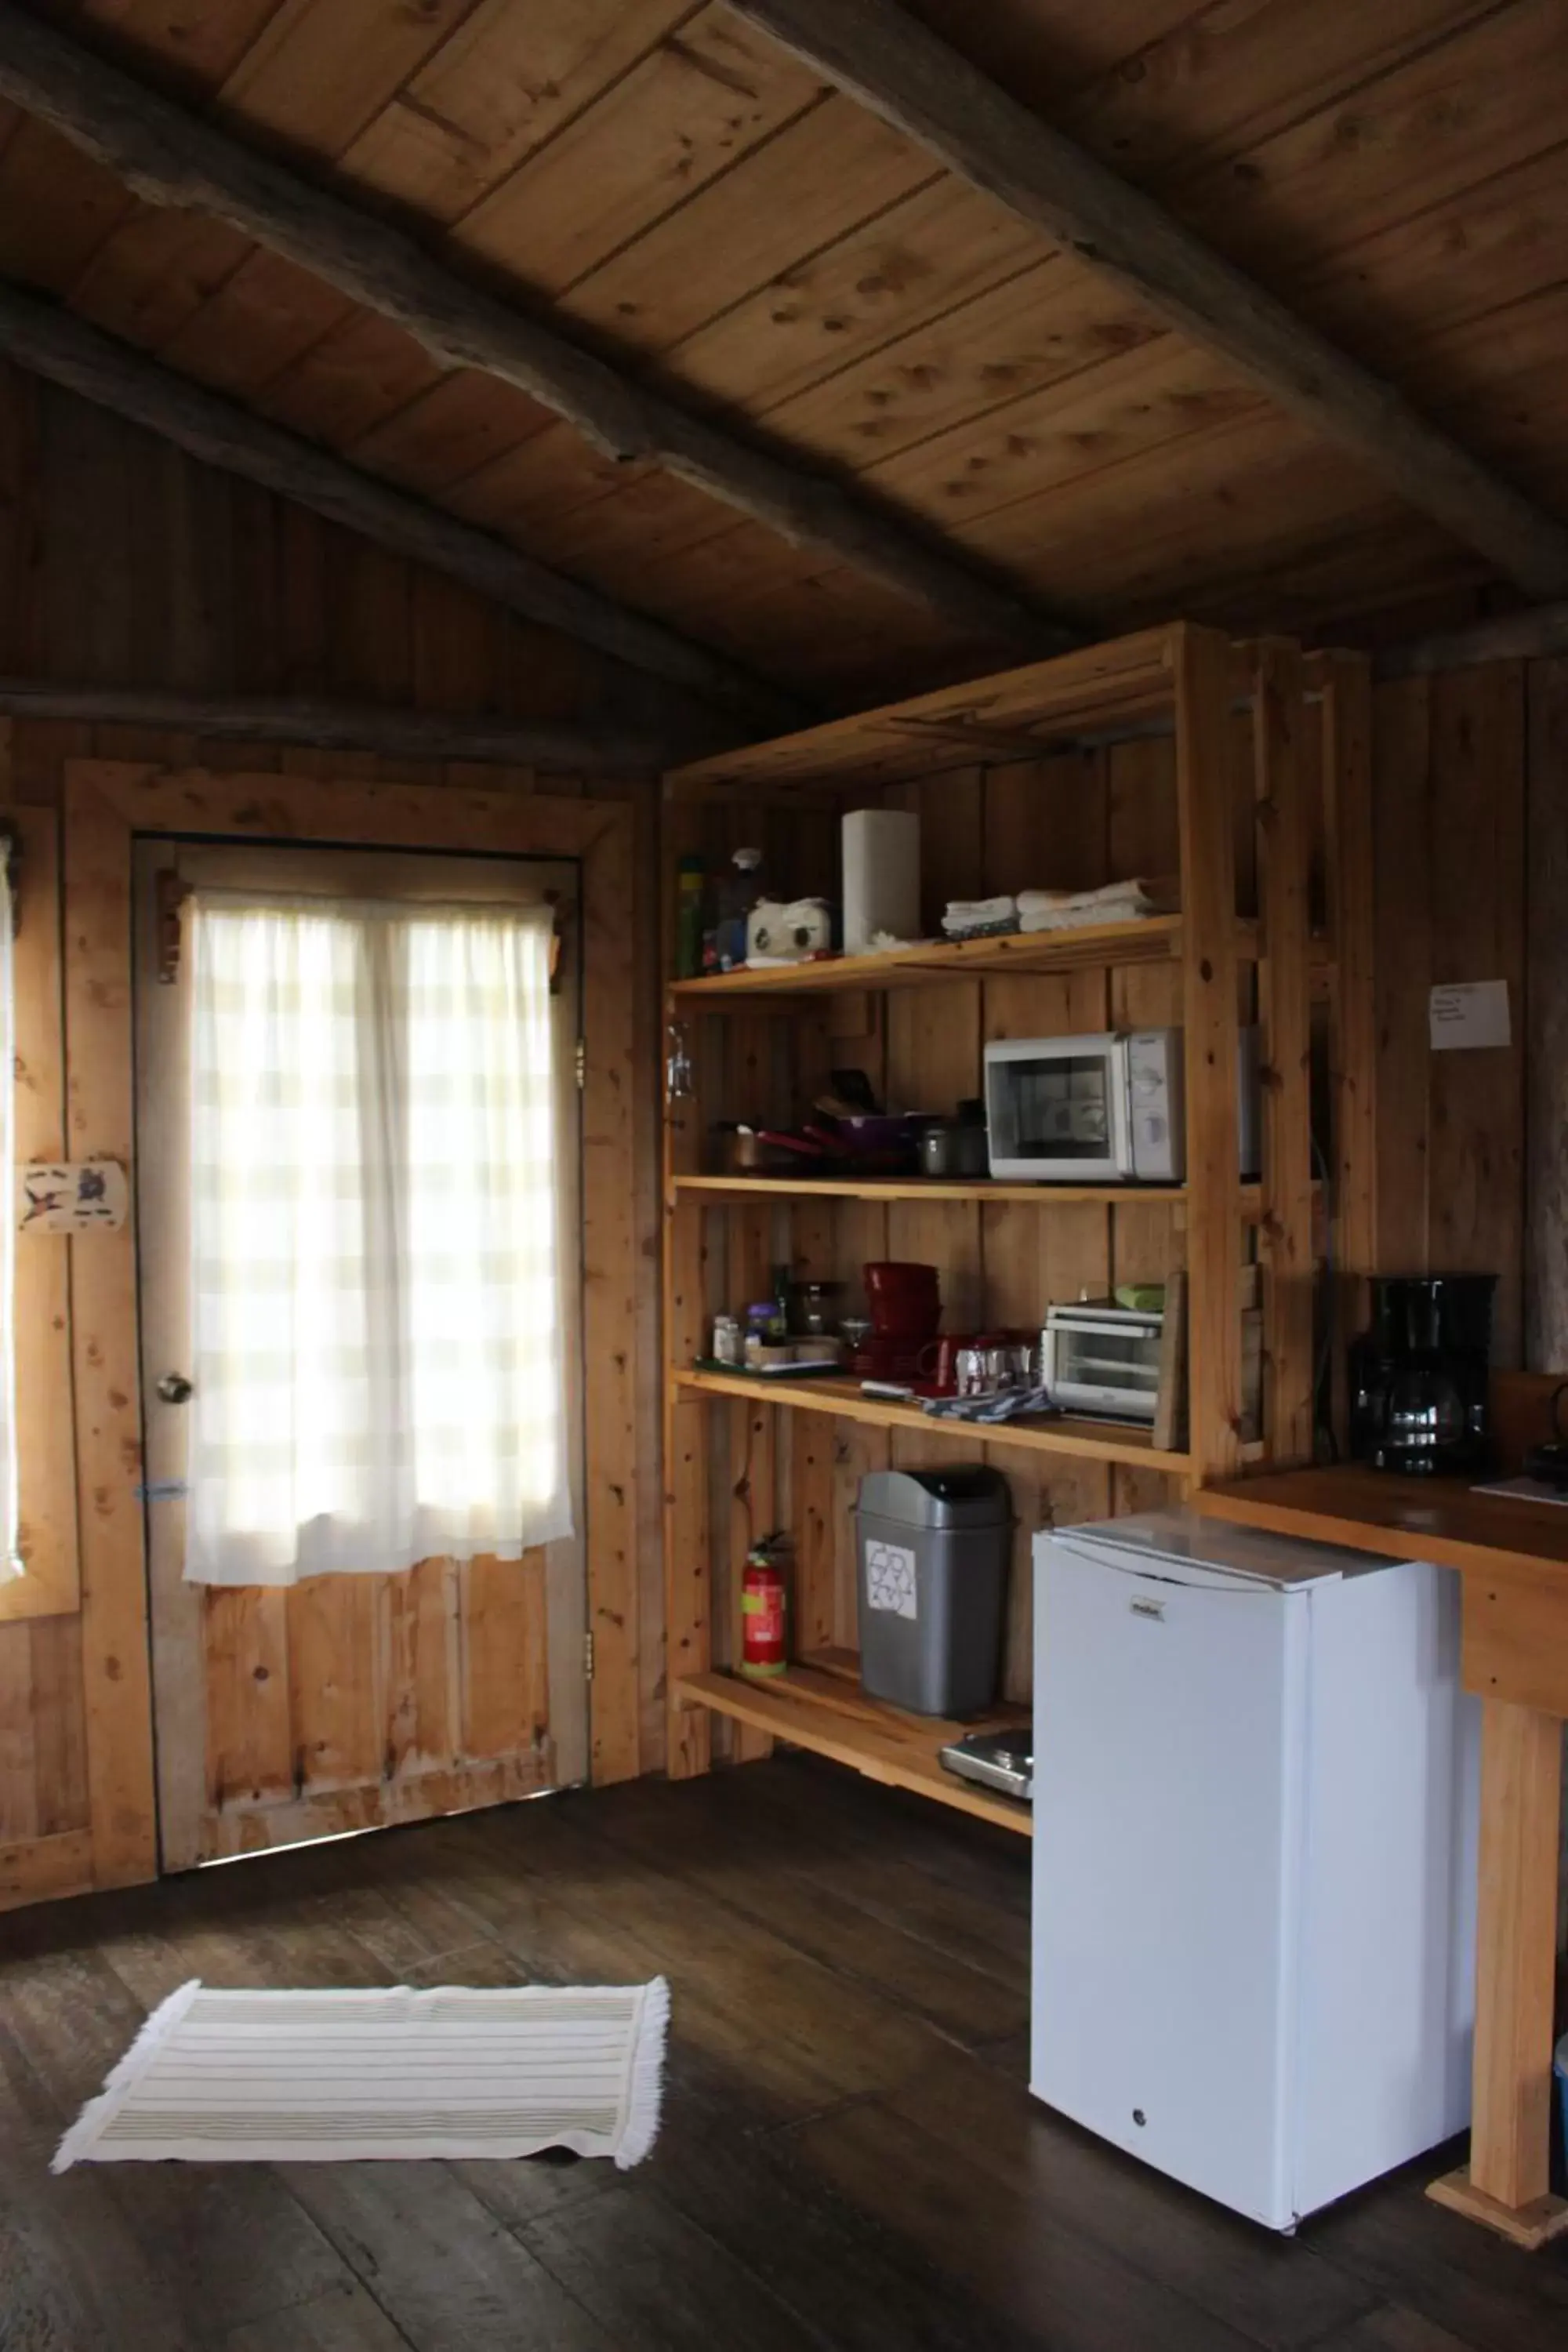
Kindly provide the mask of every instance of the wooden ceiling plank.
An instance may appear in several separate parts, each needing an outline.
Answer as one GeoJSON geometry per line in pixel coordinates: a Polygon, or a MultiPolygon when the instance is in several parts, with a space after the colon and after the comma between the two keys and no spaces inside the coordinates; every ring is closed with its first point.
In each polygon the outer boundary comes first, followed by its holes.
{"type": "Polygon", "coordinates": [[[532,289],[557,296],[826,97],[821,82],[716,2],[666,38],[633,70],[469,212],[453,232],[456,249],[514,270],[532,289]]]}
{"type": "Polygon", "coordinates": [[[387,108],[367,127],[342,156],[343,171],[353,179],[444,225],[457,221],[627,74],[663,39],[698,15],[702,0],[529,0],[525,28],[520,25],[517,0],[482,0],[387,108]]]}
{"type": "MultiPolygon", "coordinates": [[[[1046,253],[1032,268],[921,319],[918,302],[905,329],[843,368],[822,370],[811,388],[753,402],[754,413],[798,446],[859,470],[944,431],[966,428],[974,418],[1107,360],[1159,332],[1159,322],[1137,301],[1056,253],[1046,253]]],[[[1452,316],[1479,316],[1506,296],[1556,278],[1560,269],[1558,224],[1568,180],[1561,147],[1493,180],[1447,193],[1439,208],[1379,230],[1369,241],[1353,233],[1324,265],[1292,274],[1293,291],[1321,330],[1345,338],[1375,364],[1414,365],[1411,329],[1452,316]],[[1507,279],[1494,297],[1487,288],[1493,268],[1507,279]]],[[[1270,186],[1274,157],[1266,143],[1210,167],[1215,194],[1234,214],[1246,185],[1270,186]]],[[[1338,145],[1331,125],[1320,125],[1323,153],[1312,181],[1312,213],[1320,233],[1331,219],[1354,231],[1354,213],[1331,195],[1338,145]]],[[[1455,120],[1440,111],[1426,133],[1428,148],[1466,142],[1467,163],[1452,156],[1447,181],[1487,168],[1461,110],[1455,120]]],[[[685,380],[741,397],[739,382],[711,383],[705,330],[673,354],[685,380]]],[[[769,336],[757,317],[753,364],[761,372],[768,357],[769,336]]],[[[946,178],[920,198],[941,218],[946,178]]],[[[899,235],[899,209],[878,226],[890,238],[899,235]]],[[[1175,181],[1186,207],[1199,184],[1175,181]]],[[[716,332],[719,366],[724,367],[723,320],[716,332]]],[[[813,270],[834,267],[830,254],[818,257],[813,270]]]]}
{"type": "Polygon", "coordinates": [[[1221,241],[1234,264],[1266,268],[1277,282],[1293,282],[1296,272],[1324,268],[1331,257],[1488,182],[1561,142],[1568,103],[1568,50],[1560,0],[1513,0],[1473,13],[1471,20],[1346,94],[1342,101],[1294,122],[1259,144],[1247,158],[1256,179],[1217,169],[1204,173],[1182,205],[1183,218],[1196,234],[1221,241]]]}
{"type": "Polygon", "coordinates": [[[100,243],[69,287],[61,289],[73,309],[107,331],[149,350],[169,343],[217,294],[254,249],[250,242],[225,225],[188,214],[156,211],[138,204],[100,243]]]}
{"type": "Polygon", "coordinates": [[[1568,531],[1428,423],[1392,388],[1340,352],[1151,200],[1022,108],[889,0],[731,0],[741,13],[946,164],[1005,200],[1089,265],[1114,277],[1179,331],[1218,350],[1259,389],[1370,465],[1415,506],[1488,556],[1504,576],[1542,594],[1568,586],[1568,531]]]}
{"type": "MultiPolygon", "coordinates": [[[[1083,90],[1051,92],[1050,120],[1073,131],[1115,168],[1167,188],[1223,175],[1227,204],[1235,205],[1238,173],[1260,171],[1252,152],[1283,129],[1397,60],[1405,47],[1478,15],[1490,0],[1458,0],[1438,11],[1430,0],[1400,0],[1375,11],[1317,10],[1303,26],[1298,0],[1273,0],[1214,28],[1202,13],[1141,53],[1131,68],[1099,76],[1083,90]],[[1164,129],[1173,120],[1183,127],[1180,140],[1164,129]]],[[[1016,221],[996,200],[948,176],[780,277],[668,352],[683,379],[784,423],[791,397],[966,299],[971,301],[1026,267],[1049,262],[1037,229],[1016,221]]],[[[1044,280],[1017,293],[1047,300],[1068,289],[1062,280],[1044,280]]],[[[983,336],[973,347],[976,376],[990,356],[983,336]]],[[[976,399],[991,396],[982,379],[976,399]]]]}
{"type": "Polygon", "coordinates": [[[125,187],[90,158],[84,158],[46,124],[28,116],[20,122],[0,158],[0,274],[52,291],[61,291],[77,278],[108,233],[132,209],[125,187]]]}
{"type": "MultiPolygon", "coordinates": [[[[1139,51],[1136,71],[1102,77],[1066,110],[1047,85],[1034,101],[1012,82],[1005,84],[1025,105],[1036,104],[1112,168],[1145,187],[1201,177],[1322,111],[1469,24],[1495,14],[1497,0],[1379,0],[1370,7],[1301,7],[1300,0],[1258,0],[1258,5],[1225,10],[1200,6],[1139,51]]],[[[954,46],[973,53],[963,30],[957,30],[954,46]]]]}
{"type": "Polygon", "coordinates": [[[100,27],[132,52],[151,55],[161,73],[206,90],[216,88],[236,68],[284,0],[183,0],[174,8],[167,0],[87,0],[70,10],[73,18],[100,27]]]}
{"type": "Polygon", "coordinates": [[[765,285],[671,348],[665,357],[684,382],[763,418],[783,413],[790,400],[929,320],[942,318],[977,290],[1016,278],[1042,257],[1040,235],[991,198],[944,173],[835,242],[774,274],[765,285]]]}
{"type": "Polygon", "coordinates": [[[409,334],[377,314],[357,308],[289,367],[256,387],[247,404],[279,423],[325,444],[345,448],[443,382],[449,374],[409,334]]]}
{"type": "Polygon", "coordinates": [[[552,428],[556,422],[547,410],[490,378],[467,370],[447,374],[345,446],[344,453],[355,465],[426,497],[440,497],[456,482],[497,456],[507,454],[552,428]]]}
{"type": "Polygon", "coordinates": [[[353,306],[342,292],[278,256],[254,246],[221,288],[170,337],[152,346],[164,363],[211,386],[247,400],[260,385],[286,372],[352,314],[353,306]]]}
{"type": "Polygon", "coordinates": [[[15,15],[0,17],[0,94],[24,102],[120,174],[145,199],[207,212],[254,236],[272,251],[400,323],[445,362],[480,366],[552,408],[618,457],[645,457],[777,530],[868,572],[969,635],[1059,645],[1066,631],[823,477],[803,472],[617,373],[545,326],[464,285],[408,237],[250,152],[31,20],[15,15]]]}
{"type": "MultiPolygon", "coordinates": [[[[1015,404],[1075,373],[1117,365],[1126,347],[1155,339],[1159,323],[1115,288],[1055,255],[1028,273],[983,295],[767,413],[767,421],[804,449],[869,470],[989,414],[1000,426],[1008,408],[994,389],[1009,385],[1015,404]]],[[[1415,369],[1439,393],[1432,370],[1447,357],[1434,337],[1557,280],[1561,273],[1560,217],[1568,195],[1568,146],[1562,145],[1409,221],[1399,221],[1294,281],[1296,296],[1324,330],[1354,338],[1362,352],[1377,363],[1415,369]]],[[[1489,340],[1479,333],[1463,339],[1463,373],[1486,372],[1495,355],[1489,340]]]]}
{"type": "Polygon", "coordinates": [[[418,0],[418,5],[388,7],[384,0],[284,0],[222,84],[218,94],[223,113],[274,133],[306,152],[337,158],[455,31],[473,6],[473,0],[418,0]]]}
{"type": "Polygon", "coordinates": [[[835,93],[574,286],[563,299],[563,312],[642,352],[663,353],[786,270],[940,177],[932,163],[906,140],[835,93]]]}
{"type": "Polygon", "coordinates": [[[1131,459],[1166,447],[1187,436],[1251,417],[1263,406],[1258,393],[1212,353],[1176,335],[1163,335],[1120,358],[1079,373],[867,469],[887,493],[944,530],[959,521],[971,530],[994,511],[1050,491],[1077,489],[1131,459]]]}
{"type": "Polygon", "coordinates": [[[757,719],[781,700],[757,681],[652,621],[587,589],[444,513],[376,482],[333,457],[187,381],[57,309],[13,289],[0,289],[0,347],[24,367],[145,426],[199,458],[300,502],[383,547],[445,571],[504,606],[757,719]]]}

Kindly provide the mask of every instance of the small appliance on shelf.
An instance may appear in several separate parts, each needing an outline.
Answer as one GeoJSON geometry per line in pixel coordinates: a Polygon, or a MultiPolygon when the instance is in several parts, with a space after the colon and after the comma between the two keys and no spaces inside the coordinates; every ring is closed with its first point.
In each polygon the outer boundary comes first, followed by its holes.
{"type": "MultiPolygon", "coordinates": [[[[1182,1030],[1169,1029],[991,1042],[984,1048],[985,1105],[990,1134],[990,1174],[1000,1180],[1102,1183],[1131,1181],[1178,1183],[1185,1179],[1184,1073],[1182,1030]]],[[[1237,1075],[1239,1166],[1243,1177],[1256,1176],[1259,1162],[1258,1032],[1247,1027],[1241,1032],[1237,1075]]]]}
{"type": "Polygon", "coordinates": [[[1376,1276],[1372,1279],[1372,1325],[1351,1349],[1351,1451],[1375,1468],[1421,1475],[1482,1474],[1491,1466],[1489,1394],[1491,1313],[1498,1276],[1488,1274],[1447,1274],[1417,1276],[1376,1276]]]}
{"type": "Polygon", "coordinates": [[[1052,1403],[1067,1412],[1092,1417],[1104,1416],[1152,1424],[1158,1407],[1165,1319],[1163,1308],[1127,1308],[1110,1298],[1050,1306],[1041,1338],[1041,1382],[1052,1403]]]}
{"type": "Polygon", "coordinates": [[[921,1376],[921,1359],[928,1343],[936,1338],[942,1317],[939,1269],[915,1262],[882,1261],[866,1265],[862,1272],[869,1311],[869,1329],[862,1334],[849,1359],[848,1370],[858,1377],[882,1382],[912,1382],[921,1376]]]}
{"type": "Polygon", "coordinates": [[[971,1733],[939,1748],[939,1762],[953,1775],[998,1790],[1026,1803],[1033,1799],[1033,1735],[1026,1726],[1016,1729],[971,1733]]]}

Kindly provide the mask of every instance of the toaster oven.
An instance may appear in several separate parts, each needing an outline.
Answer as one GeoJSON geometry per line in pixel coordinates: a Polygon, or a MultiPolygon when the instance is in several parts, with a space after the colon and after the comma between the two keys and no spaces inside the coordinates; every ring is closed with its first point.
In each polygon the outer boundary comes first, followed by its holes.
{"type": "MultiPolygon", "coordinates": [[[[992,1042],[984,1050],[990,1174],[997,1180],[1099,1183],[1126,1181],[1180,1183],[1185,1176],[1184,1082],[1182,1030],[1170,1029],[992,1042]]],[[[1238,1058],[1239,1164],[1243,1177],[1258,1172],[1258,1034],[1255,1028],[1245,1028],[1238,1058]]]]}
{"type": "Polygon", "coordinates": [[[1163,1328],[1163,1313],[1124,1309],[1110,1299],[1050,1307],[1042,1336],[1040,1378],[1052,1403],[1068,1412],[1152,1423],[1156,1416],[1163,1328]]]}

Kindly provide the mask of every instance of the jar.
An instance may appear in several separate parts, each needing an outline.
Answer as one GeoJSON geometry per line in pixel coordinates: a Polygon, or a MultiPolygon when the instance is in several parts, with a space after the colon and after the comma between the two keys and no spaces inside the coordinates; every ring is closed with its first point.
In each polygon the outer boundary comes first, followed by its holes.
{"type": "Polygon", "coordinates": [[[745,1363],[761,1363],[764,1349],[776,1344],[786,1337],[786,1319],[777,1300],[766,1300],[747,1307],[743,1354],[745,1363]]]}
{"type": "Polygon", "coordinates": [[[731,1314],[724,1313],[715,1317],[712,1328],[711,1354],[713,1360],[727,1365],[741,1366],[744,1360],[742,1333],[739,1319],[731,1314]]]}

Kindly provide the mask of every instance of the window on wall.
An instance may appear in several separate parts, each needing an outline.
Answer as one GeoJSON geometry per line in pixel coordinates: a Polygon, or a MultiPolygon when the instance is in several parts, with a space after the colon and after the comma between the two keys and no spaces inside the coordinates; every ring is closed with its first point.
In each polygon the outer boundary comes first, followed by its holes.
{"type": "Polygon", "coordinates": [[[388,1572],[433,1556],[509,1558],[572,1533],[565,1419],[550,978],[552,927],[549,907],[446,907],[201,891],[191,906],[193,1393],[185,1577],[206,1583],[284,1584],[321,1572],[388,1572]]]}
{"type": "Polygon", "coordinates": [[[0,1179],[4,1184],[3,1213],[0,1217],[0,1582],[20,1574],[16,1424],[15,1297],[16,1192],[15,1095],[16,1041],[14,943],[16,922],[10,845],[0,843],[0,1071],[5,1075],[0,1088],[0,1179]]]}

